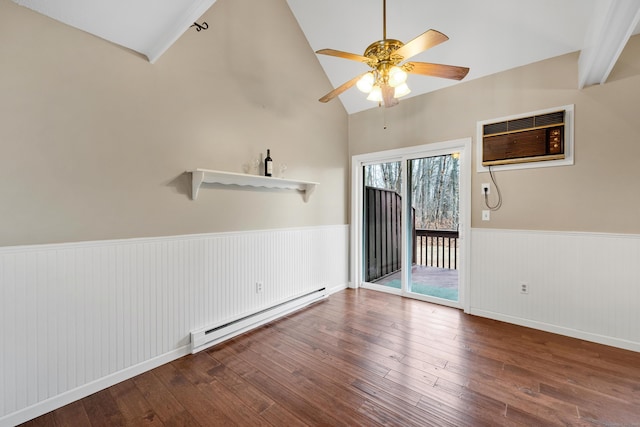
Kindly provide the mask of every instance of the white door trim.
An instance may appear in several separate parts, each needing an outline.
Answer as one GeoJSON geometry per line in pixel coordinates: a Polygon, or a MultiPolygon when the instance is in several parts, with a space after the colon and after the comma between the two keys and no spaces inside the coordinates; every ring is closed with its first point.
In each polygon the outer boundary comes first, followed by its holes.
{"type": "MultiPolygon", "coordinates": [[[[460,224],[461,258],[459,268],[459,301],[465,312],[469,312],[469,285],[471,210],[471,205],[472,141],[470,137],[404,148],[357,155],[352,156],[351,173],[351,242],[350,246],[351,250],[351,287],[356,288],[361,287],[363,282],[362,262],[363,258],[363,231],[362,227],[363,193],[363,175],[361,171],[364,165],[381,162],[400,161],[418,157],[428,157],[449,154],[456,151],[460,153],[460,224]]],[[[406,185],[402,185],[402,198],[406,201],[406,185]]],[[[406,166],[403,165],[403,184],[406,184],[406,166]]],[[[415,294],[408,294],[403,288],[400,294],[415,297],[415,294]]],[[[407,251],[403,250],[403,266],[407,264],[404,259],[407,251]]],[[[406,241],[403,232],[403,248],[406,248],[406,241]]]]}

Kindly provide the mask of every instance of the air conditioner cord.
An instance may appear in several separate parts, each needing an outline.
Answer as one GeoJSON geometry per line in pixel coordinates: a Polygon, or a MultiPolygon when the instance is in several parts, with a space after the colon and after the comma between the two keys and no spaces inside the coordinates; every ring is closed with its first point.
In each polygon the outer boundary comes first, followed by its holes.
{"type": "Polygon", "coordinates": [[[489,171],[490,177],[497,192],[498,196],[498,200],[494,206],[490,205],[488,198],[488,193],[485,188],[484,199],[484,203],[487,208],[492,211],[497,211],[502,205],[502,195],[496,180],[491,166],[489,166],[489,171]]]}

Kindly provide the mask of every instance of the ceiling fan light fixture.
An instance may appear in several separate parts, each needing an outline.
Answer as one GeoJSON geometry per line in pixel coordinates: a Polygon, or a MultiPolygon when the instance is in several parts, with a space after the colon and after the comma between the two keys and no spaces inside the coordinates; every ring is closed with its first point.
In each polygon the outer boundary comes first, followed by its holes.
{"type": "Polygon", "coordinates": [[[368,94],[367,99],[376,102],[381,106],[384,100],[384,107],[392,107],[398,104],[397,99],[408,95],[411,91],[407,85],[407,73],[458,80],[462,80],[469,72],[469,68],[457,66],[410,61],[404,62],[417,55],[450,39],[446,35],[438,31],[430,29],[406,43],[399,40],[387,38],[386,27],[386,0],[383,0],[383,26],[382,39],[371,43],[366,49],[362,55],[331,49],[320,49],[315,53],[356,61],[368,65],[372,70],[354,77],[331,91],[318,100],[324,103],[329,101],[356,85],[360,91],[368,94]]]}
{"type": "Polygon", "coordinates": [[[411,91],[407,84],[403,83],[395,87],[394,94],[394,98],[399,98],[408,95],[411,91]]]}
{"type": "Polygon", "coordinates": [[[375,80],[375,79],[372,72],[369,72],[365,74],[357,81],[357,86],[359,90],[365,93],[369,93],[372,91],[375,80]]]}
{"type": "Polygon", "coordinates": [[[397,66],[393,66],[389,69],[388,76],[389,85],[394,88],[399,86],[405,83],[407,79],[407,73],[401,68],[397,66]]]}
{"type": "Polygon", "coordinates": [[[382,102],[383,98],[382,95],[382,91],[380,87],[381,86],[375,85],[372,89],[367,98],[367,100],[377,102],[382,102]]]}

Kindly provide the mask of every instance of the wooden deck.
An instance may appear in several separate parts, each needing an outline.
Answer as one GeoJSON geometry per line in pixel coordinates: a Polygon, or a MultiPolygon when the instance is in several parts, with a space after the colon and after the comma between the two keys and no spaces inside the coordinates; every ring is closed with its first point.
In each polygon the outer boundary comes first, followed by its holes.
{"type": "MultiPolygon", "coordinates": [[[[412,286],[412,291],[424,295],[429,295],[454,301],[458,301],[458,289],[459,283],[458,274],[458,270],[445,268],[432,267],[421,265],[414,265],[411,272],[412,286]]],[[[377,284],[396,288],[400,289],[401,271],[398,271],[373,282],[377,284]]]]}
{"type": "Polygon", "coordinates": [[[553,426],[637,426],[640,422],[640,354],[468,315],[455,309],[365,289],[343,291],[302,311],[197,354],[187,356],[126,381],[29,422],[27,426],[115,426],[128,425],[259,426],[553,426]]]}

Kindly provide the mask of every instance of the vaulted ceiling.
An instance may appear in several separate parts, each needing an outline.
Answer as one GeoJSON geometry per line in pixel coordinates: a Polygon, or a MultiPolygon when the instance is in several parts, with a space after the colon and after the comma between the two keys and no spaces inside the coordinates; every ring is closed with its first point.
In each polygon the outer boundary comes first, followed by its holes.
{"type": "MultiPolygon", "coordinates": [[[[593,84],[604,83],[630,36],[640,33],[640,0],[539,0],[533,1],[511,0],[450,0],[388,0],[387,5],[387,37],[407,42],[429,29],[435,29],[449,36],[448,41],[415,56],[412,60],[470,67],[470,71],[463,82],[571,52],[580,51],[578,83],[580,88],[593,84]]],[[[178,0],[159,2],[155,0],[12,0],[17,3],[54,19],[145,55],[153,63],[196,21],[214,4],[216,0],[178,0]]],[[[313,50],[330,48],[362,55],[368,45],[382,38],[382,1],[362,0],[286,0],[313,50]]],[[[318,55],[319,61],[332,85],[336,87],[368,69],[365,64],[340,58],[318,55]]],[[[378,106],[354,87],[330,102],[342,102],[349,114],[378,106]]],[[[408,82],[414,96],[437,90],[458,82],[412,74],[408,82]]]]}

